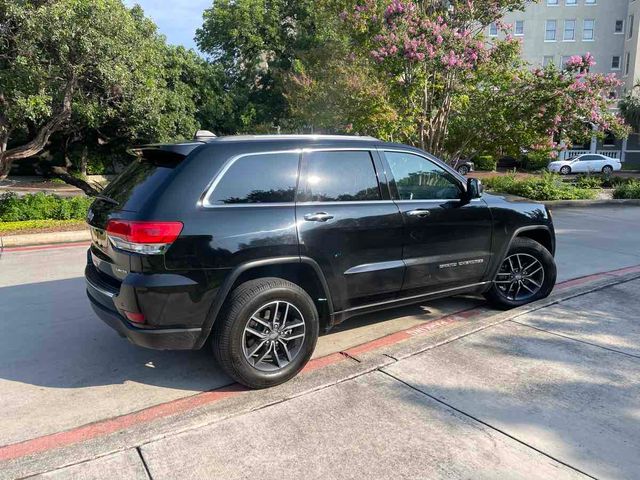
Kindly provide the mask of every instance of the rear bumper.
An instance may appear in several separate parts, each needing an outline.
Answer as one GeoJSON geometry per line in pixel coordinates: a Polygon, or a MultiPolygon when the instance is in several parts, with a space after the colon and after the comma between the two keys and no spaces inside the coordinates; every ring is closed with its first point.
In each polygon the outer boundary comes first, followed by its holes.
{"type": "Polygon", "coordinates": [[[187,350],[199,348],[199,340],[202,333],[202,328],[141,328],[132,324],[118,312],[113,301],[118,293],[92,280],[90,275],[86,276],[87,295],[94,311],[100,319],[134,344],[151,349],[166,350],[187,350]]]}

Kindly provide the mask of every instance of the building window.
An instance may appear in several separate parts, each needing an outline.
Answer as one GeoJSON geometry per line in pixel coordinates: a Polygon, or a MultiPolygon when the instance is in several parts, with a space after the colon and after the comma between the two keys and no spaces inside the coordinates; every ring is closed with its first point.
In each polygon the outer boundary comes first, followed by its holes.
{"type": "Polygon", "coordinates": [[[595,20],[591,19],[586,19],[584,20],[583,29],[583,41],[593,41],[594,39],[594,32],[595,20]]]}
{"type": "Polygon", "coordinates": [[[568,62],[571,57],[572,56],[562,56],[561,59],[561,67],[564,69],[566,67],[566,63],[568,62]]]}
{"type": "Polygon", "coordinates": [[[624,21],[622,20],[616,20],[615,22],[615,26],[614,33],[619,34],[624,33],[624,21]]]}
{"type": "Polygon", "coordinates": [[[627,75],[629,74],[630,64],[630,52],[628,52],[626,53],[625,62],[625,75],[627,75]]]}
{"type": "Polygon", "coordinates": [[[557,21],[555,20],[547,20],[545,24],[545,41],[555,41],[556,39],[556,29],[557,21]]]}
{"type": "Polygon", "coordinates": [[[568,6],[576,6],[577,4],[577,0],[565,0],[565,5],[568,6]]]}
{"type": "Polygon", "coordinates": [[[495,22],[490,24],[490,28],[489,35],[493,37],[497,36],[498,34],[498,30],[497,25],[495,22]]]}
{"type": "Polygon", "coordinates": [[[614,70],[620,70],[620,56],[613,56],[612,58],[611,69],[614,70]]]}
{"type": "Polygon", "coordinates": [[[634,24],[634,16],[633,14],[629,16],[629,19],[628,24],[629,22],[628,29],[628,37],[629,39],[632,38],[633,34],[634,24]]]}
{"type": "Polygon", "coordinates": [[[594,5],[596,4],[596,0],[585,0],[585,4],[588,5],[594,5]]]}
{"type": "Polygon", "coordinates": [[[547,5],[552,6],[557,6],[559,3],[559,1],[557,0],[547,0],[547,5]]]}
{"type": "Polygon", "coordinates": [[[554,64],[554,56],[552,55],[548,56],[544,56],[543,59],[543,67],[546,67],[550,65],[554,64]]]}
{"type": "Polygon", "coordinates": [[[575,41],[575,36],[576,20],[574,19],[568,19],[564,21],[564,31],[563,40],[566,41],[575,41]]]}
{"type": "Polygon", "coordinates": [[[517,36],[523,36],[524,34],[524,20],[516,20],[514,30],[514,34],[517,36]]]}

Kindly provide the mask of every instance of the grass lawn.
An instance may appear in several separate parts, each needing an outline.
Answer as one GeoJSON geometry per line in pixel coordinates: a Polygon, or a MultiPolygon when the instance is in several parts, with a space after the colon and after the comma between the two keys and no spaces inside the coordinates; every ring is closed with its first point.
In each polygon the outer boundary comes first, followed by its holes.
{"type": "Polygon", "coordinates": [[[32,233],[65,231],[80,230],[86,228],[86,224],[85,220],[27,220],[23,221],[0,222],[0,235],[8,235],[32,233]]]}

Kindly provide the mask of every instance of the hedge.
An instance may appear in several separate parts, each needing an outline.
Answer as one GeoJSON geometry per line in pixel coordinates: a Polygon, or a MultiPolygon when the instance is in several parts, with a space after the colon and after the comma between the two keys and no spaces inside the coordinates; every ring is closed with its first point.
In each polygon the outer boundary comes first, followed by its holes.
{"type": "Polygon", "coordinates": [[[474,158],[473,162],[476,170],[491,171],[495,171],[497,166],[497,161],[493,156],[487,155],[483,155],[474,158]]]}
{"type": "Polygon", "coordinates": [[[580,188],[570,184],[563,182],[559,175],[546,172],[541,176],[522,179],[517,179],[515,175],[508,175],[492,177],[482,180],[488,189],[495,192],[515,195],[539,201],[583,199],[594,199],[598,191],[586,188],[580,188]]]}
{"type": "Polygon", "coordinates": [[[616,199],[640,199],[640,181],[636,180],[632,180],[624,184],[619,185],[613,192],[613,197],[616,199]]]}
{"type": "Polygon", "coordinates": [[[0,195],[0,221],[6,222],[30,220],[65,220],[76,219],[81,220],[85,218],[89,207],[94,199],[83,196],[78,196],[66,198],[42,193],[30,194],[21,197],[11,192],[0,195]]]}

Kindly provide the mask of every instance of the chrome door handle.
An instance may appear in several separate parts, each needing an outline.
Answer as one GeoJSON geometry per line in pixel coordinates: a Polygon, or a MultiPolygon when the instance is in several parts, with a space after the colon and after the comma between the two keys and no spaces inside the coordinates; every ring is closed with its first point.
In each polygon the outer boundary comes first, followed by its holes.
{"type": "Polygon", "coordinates": [[[307,214],[303,216],[306,221],[310,221],[325,222],[335,217],[325,212],[315,212],[317,213],[307,214]]]}
{"type": "Polygon", "coordinates": [[[416,209],[414,210],[409,211],[406,213],[410,216],[422,217],[426,217],[430,215],[430,210],[426,209],[416,209]]]}

